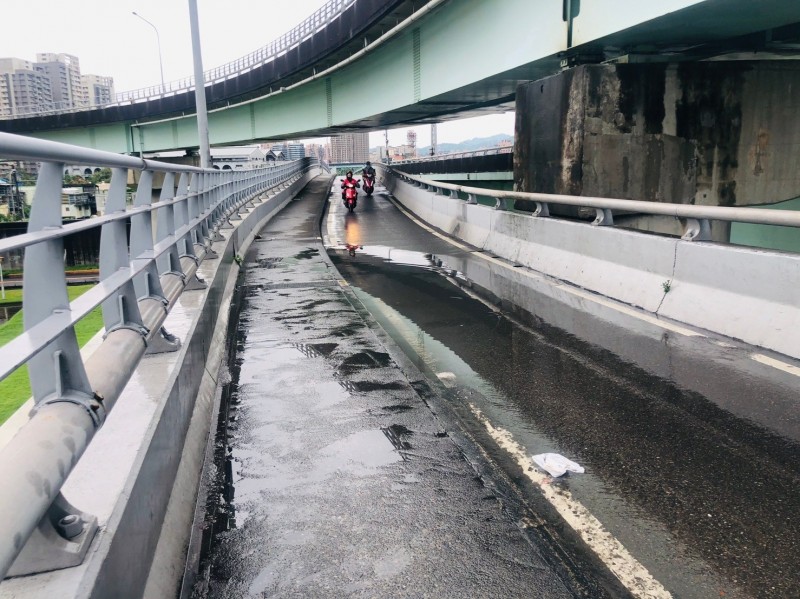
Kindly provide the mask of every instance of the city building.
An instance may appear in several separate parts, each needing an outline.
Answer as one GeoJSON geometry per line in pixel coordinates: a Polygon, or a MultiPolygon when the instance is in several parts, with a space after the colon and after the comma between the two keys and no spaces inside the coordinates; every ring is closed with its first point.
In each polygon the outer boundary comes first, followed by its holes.
{"type": "Polygon", "coordinates": [[[62,217],[68,219],[87,218],[97,213],[97,209],[95,195],[95,185],[85,185],[78,187],[70,187],[62,188],[62,217]]]}
{"type": "Polygon", "coordinates": [[[83,108],[105,104],[114,101],[115,97],[112,77],[81,74],[79,58],[68,54],[46,53],[38,53],[36,62],[17,58],[0,58],[0,117],[9,117],[62,109],[83,108]]]}
{"type": "Polygon", "coordinates": [[[315,158],[321,161],[328,162],[328,150],[326,145],[314,143],[309,143],[305,145],[305,155],[308,157],[315,158]]]}
{"type": "Polygon", "coordinates": [[[257,168],[264,165],[267,160],[267,155],[259,146],[234,146],[230,147],[210,148],[212,167],[221,170],[239,170],[257,168]]]}
{"type": "Polygon", "coordinates": [[[101,106],[115,101],[114,83],[112,77],[87,74],[81,76],[83,86],[87,89],[89,106],[101,106]]]}
{"type": "Polygon", "coordinates": [[[295,142],[287,142],[289,141],[272,144],[268,154],[268,158],[274,157],[277,160],[295,160],[305,156],[305,145],[295,142]]]}
{"type": "Polygon", "coordinates": [[[296,142],[288,142],[285,146],[285,155],[288,160],[296,160],[302,158],[306,156],[304,144],[296,142]]]}
{"type": "Polygon", "coordinates": [[[50,80],[48,76],[37,69],[36,63],[18,58],[0,58],[0,117],[9,117],[16,114],[23,114],[37,112],[51,108],[53,103],[50,80]]]}
{"type": "Polygon", "coordinates": [[[364,162],[369,159],[369,133],[349,133],[335,136],[331,138],[331,146],[330,157],[331,163],[351,163],[364,162]]]}
{"type": "Polygon", "coordinates": [[[85,107],[89,105],[88,92],[82,83],[79,59],[72,55],[60,53],[37,53],[36,69],[47,75],[50,81],[53,105],[57,109],[65,109],[79,107],[85,107]]]}

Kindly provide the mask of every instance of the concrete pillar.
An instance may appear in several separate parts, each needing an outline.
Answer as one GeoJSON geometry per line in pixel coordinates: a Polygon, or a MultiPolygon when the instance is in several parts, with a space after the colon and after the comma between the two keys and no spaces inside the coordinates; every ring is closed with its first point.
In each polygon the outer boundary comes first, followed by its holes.
{"type": "MultiPolygon", "coordinates": [[[[520,87],[517,93],[517,115],[514,169],[516,190],[708,205],[739,206],[779,202],[800,196],[800,172],[795,165],[800,146],[800,66],[792,61],[768,61],[721,61],[665,64],[584,65],[520,87]]],[[[651,219],[631,217],[640,228],[664,228],[651,219]]],[[[727,239],[727,228],[718,227],[714,238],[727,239]]]]}

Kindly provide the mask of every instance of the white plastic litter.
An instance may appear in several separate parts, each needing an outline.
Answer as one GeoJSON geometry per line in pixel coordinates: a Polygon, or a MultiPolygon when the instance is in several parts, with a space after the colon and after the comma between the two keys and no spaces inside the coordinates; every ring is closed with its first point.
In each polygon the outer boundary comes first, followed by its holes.
{"type": "Polygon", "coordinates": [[[559,454],[553,453],[545,453],[543,454],[533,455],[531,458],[536,465],[554,477],[559,477],[563,475],[568,471],[581,474],[586,471],[583,467],[559,454]]]}

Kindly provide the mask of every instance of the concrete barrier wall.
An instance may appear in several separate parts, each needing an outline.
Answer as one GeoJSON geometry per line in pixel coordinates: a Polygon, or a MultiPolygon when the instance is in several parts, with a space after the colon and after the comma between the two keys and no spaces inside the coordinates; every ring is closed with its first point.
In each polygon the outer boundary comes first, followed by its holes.
{"type": "Polygon", "coordinates": [[[78,508],[97,516],[100,528],[82,565],[73,568],[0,582],[0,595],[25,598],[78,597],[133,599],[143,597],[146,585],[152,596],[175,596],[191,527],[193,512],[181,515],[167,509],[182,500],[193,506],[208,435],[218,368],[224,350],[228,309],[238,269],[234,256],[243,254],[265,222],[287,204],[318,171],[311,171],[255,206],[232,230],[223,231],[226,240],[212,244],[220,259],[203,261],[197,273],[208,282],[207,290],[183,292],[164,325],[182,340],[180,352],[145,356],[108,419],[69,478],[62,492],[78,508]],[[157,546],[162,560],[168,561],[167,568],[157,568],[157,581],[148,580],[157,546]],[[199,455],[188,455],[190,445],[199,455]]]}
{"type": "Polygon", "coordinates": [[[702,242],[693,242],[608,227],[499,210],[440,195],[387,175],[383,182],[397,199],[423,220],[437,228],[476,247],[554,278],[664,317],[800,359],[800,337],[795,332],[800,322],[800,255],[702,242]]]}

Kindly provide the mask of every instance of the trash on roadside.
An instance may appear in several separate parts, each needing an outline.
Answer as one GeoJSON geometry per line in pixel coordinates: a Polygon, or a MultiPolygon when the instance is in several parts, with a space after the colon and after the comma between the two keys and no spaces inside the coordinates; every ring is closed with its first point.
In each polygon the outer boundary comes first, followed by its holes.
{"type": "Polygon", "coordinates": [[[572,472],[581,474],[586,471],[583,467],[576,463],[559,454],[553,453],[545,453],[530,456],[534,463],[553,477],[559,477],[563,475],[567,472],[572,472]]]}
{"type": "Polygon", "coordinates": [[[457,382],[457,378],[455,374],[451,372],[440,372],[436,375],[444,385],[449,388],[455,386],[456,382],[457,382]]]}

